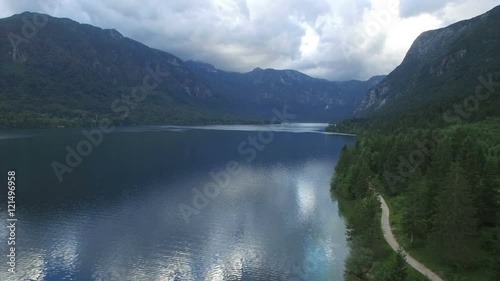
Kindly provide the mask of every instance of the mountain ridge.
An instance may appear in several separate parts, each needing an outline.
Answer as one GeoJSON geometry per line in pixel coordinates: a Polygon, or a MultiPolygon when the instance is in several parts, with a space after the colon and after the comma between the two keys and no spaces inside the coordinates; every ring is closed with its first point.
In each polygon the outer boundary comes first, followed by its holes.
{"type": "Polygon", "coordinates": [[[455,99],[463,97],[462,93],[473,93],[477,82],[476,78],[481,75],[494,72],[500,64],[499,57],[496,50],[500,49],[500,5],[482,15],[466,20],[455,23],[447,27],[424,32],[415,40],[401,64],[382,81],[376,86],[370,90],[355,111],[355,115],[359,117],[396,112],[403,109],[417,108],[413,105],[420,105],[424,106],[436,101],[434,95],[441,99],[455,99]],[[459,93],[453,95],[452,91],[459,93]]]}
{"type": "Polygon", "coordinates": [[[243,84],[222,87],[191,65],[173,54],[153,48],[124,36],[115,29],[104,29],[87,24],[82,24],[67,18],[57,18],[37,13],[25,12],[0,20],[0,127],[92,126],[99,119],[108,118],[118,125],[231,123],[267,119],[275,108],[292,107],[298,117],[297,121],[328,121],[349,116],[365,90],[377,81],[361,82],[347,82],[346,87],[338,89],[336,82],[310,77],[295,70],[274,70],[257,68],[243,75],[244,79],[236,73],[222,72],[207,64],[203,67],[234,78],[243,84]],[[151,68],[164,73],[168,76],[148,94],[146,99],[131,107],[122,97],[131,95],[132,91],[143,84],[144,78],[151,74],[151,68]],[[45,25],[39,27],[32,38],[23,38],[22,29],[26,20],[33,21],[36,16],[40,22],[43,16],[49,20],[45,25]],[[257,93],[248,91],[245,78],[262,80],[257,93]],[[121,107],[128,106],[130,114],[121,119],[112,108],[117,101],[121,107]],[[276,78],[281,75],[290,82],[288,86],[276,84],[276,78]],[[294,89],[291,85],[297,85],[307,83],[309,88],[294,89]],[[13,43],[9,34],[15,34],[13,43]]]}
{"type": "Polygon", "coordinates": [[[289,69],[278,70],[270,68],[265,69],[256,68],[248,72],[233,72],[217,69],[214,65],[204,62],[186,61],[187,65],[197,74],[200,79],[209,85],[217,92],[231,94],[260,110],[268,111],[272,109],[262,105],[263,100],[268,101],[270,106],[281,103],[291,107],[291,110],[297,112],[299,116],[312,116],[318,120],[327,122],[342,119],[351,115],[355,107],[367,90],[383,79],[383,75],[375,76],[365,81],[354,80],[344,81],[332,81],[321,78],[315,78],[301,72],[289,69]]]}

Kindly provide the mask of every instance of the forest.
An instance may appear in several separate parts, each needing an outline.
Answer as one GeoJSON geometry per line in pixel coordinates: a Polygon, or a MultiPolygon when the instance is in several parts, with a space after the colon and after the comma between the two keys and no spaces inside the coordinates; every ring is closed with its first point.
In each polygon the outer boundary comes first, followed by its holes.
{"type": "MultiPolygon", "coordinates": [[[[358,133],[358,143],[352,147],[344,147],[331,184],[332,193],[341,201],[348,220],[348,234],[351,246],[351,253],[346,263],[346,280],[421,280],[417,273],[397,265],[404,256],[394,253],[384,241],[380,228],[380,205],[373,192],[382,194],[391,208],[391,225],[399,242],[410,254],[447,280],[500,280],[500,119],[498,115],[498,96],[494,96],[478,111],[453,123],[443,121],[446,104],[438,105],[400,116],[395,115],[368,119],[354,119],[329,126],[328,131],[358,133]]],[[[452,108],[453,103],[447,103],[452,108]]]]}

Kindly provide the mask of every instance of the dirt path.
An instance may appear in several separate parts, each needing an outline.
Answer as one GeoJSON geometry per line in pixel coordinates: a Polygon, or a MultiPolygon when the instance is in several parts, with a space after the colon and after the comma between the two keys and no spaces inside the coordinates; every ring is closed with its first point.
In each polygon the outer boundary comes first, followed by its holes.
{"type": "MultiPolygon", "coordinates": [[[[390,224],[390,212],[387,204],[384,199],[381,195],[377,194],[377,196],[381,204],[382,211],[381,226],[383,233],[385,239],[393,250],[397,251],[402,248],[397,241],[394,236],[390,224]]],[[[422,264],[409,255],[406,251],[402,250],[406,256],[407,263],[432,281],[444,281],[440,277],[433,272],[422,264]]]]}

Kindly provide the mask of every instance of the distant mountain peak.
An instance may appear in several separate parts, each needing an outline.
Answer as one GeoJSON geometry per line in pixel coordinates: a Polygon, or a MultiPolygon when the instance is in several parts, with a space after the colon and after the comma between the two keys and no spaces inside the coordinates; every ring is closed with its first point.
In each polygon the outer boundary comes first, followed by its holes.
{"type": "Polygon", "coordinates": [[[342,119],[350,116],[360,99],[369,88],[373,87],[375,82],[381,80],[384,76],[375,77],[368,81],[360,81],[354,80],[343,82],[328,81],[324,79],[314,78],[298,71],[289,69],[279,70],[270,68],[264,69],[258,67],[249,72],[244,73],[230,72],[214,69],[212,65],[200,62],[189,62],[185,63],[216,92],[231,96],[244,104],[247,109],[268,114],[278,105],[288,105],[299,116],[300,120],[311,121],[322,121],[327,122],[342,119]]]}
{"type": "Polygon", "coordinates": [[[105,31],[108,31],[110,33],[111,37],[115,38],[116,39],[121,39],[125,38],[120,32],[113,28],[114,29],[105,29],[105,31]]]}
{"type": "Polygon", "coordinates": [[[196,68],[198,69],[207,71],[212,72],[216,72],[218,71],[215,67],[214,65],[207,63],[199,61],[197,61],[189,60],[185,62],[185,64],[192,68],[196,68]]]}

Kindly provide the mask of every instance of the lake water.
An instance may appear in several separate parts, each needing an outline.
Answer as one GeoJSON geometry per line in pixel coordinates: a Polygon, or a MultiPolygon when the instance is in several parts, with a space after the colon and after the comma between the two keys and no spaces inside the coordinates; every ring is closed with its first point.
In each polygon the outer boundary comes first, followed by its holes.
{"type": "Polygon", "coordinates": [[[74,168],[66,162],[67,146],[76,151],[80,142],[86,139],[78,129],[16,130],[0,131],[0,173],[4,174],[4,187],[1,191],[0,235],[1,267],[0,280],[117,280],[207,280],[266,280],[306,280],[310,281],[343,280],[344,261],[348,253],[344,220],[339,214],[337,202],[329,195],[329,183],[342,147],[356,142],[353,137],[322,133],[327,124],[290,124],[273,126],[140,127],[119,129],[110,134],[104,134],[101,144],[82,150],[90,155],[70,160],[74,168]],[[16,171],[16,276],[7,272],[8,237],[10,233],[7,227],[7,170],[16,171]],[[62,174],[60,182],[52,166],[55,161],[73,171],[62,174]]]}

